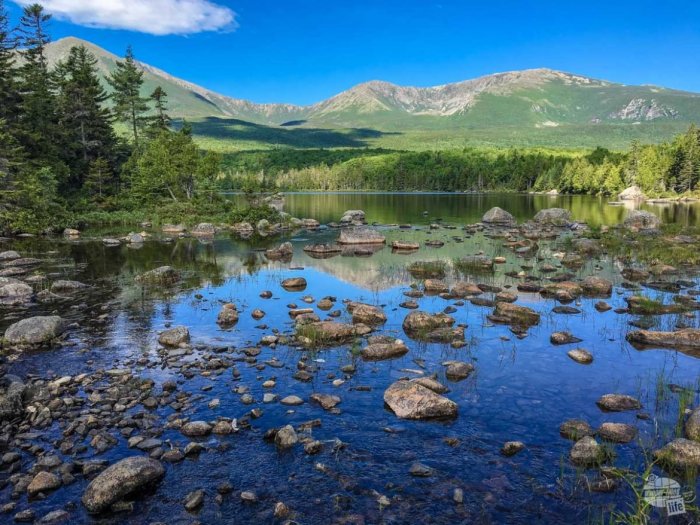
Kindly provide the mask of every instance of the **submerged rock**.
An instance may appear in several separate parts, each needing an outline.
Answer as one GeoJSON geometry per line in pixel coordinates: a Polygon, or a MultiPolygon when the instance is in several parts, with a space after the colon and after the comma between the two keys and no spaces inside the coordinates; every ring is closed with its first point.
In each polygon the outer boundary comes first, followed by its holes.
{"type": "Polygon", "coordinates": [[[99,513],[129,494],[143,488],[147,485],[162,478],[165,472],[164,468],[160,462],[154,459],[141,456],[136,456],[123,459],[104,470],[89,484],[82,497],[82,503],[90,513],[99,513]]]}
{"type": "Polygon", "coordinates": [[[407,419],[456,418],[458,409],[457,404],[450,400],[417,383],[401,380],[392,384],[384,393],[384,401],[397,417],[407,419]]]}
{"type": "Polygon", "coordinates": [[[568,331],[564,331],[562,332],[555,332],[551,334],[550,338],[550,342],[555,345],[561,345],[574,343],[578,343],[582,341],[580,338],[576,337],[568,331]]]}
{"type": "Polygon", "coordinates": [[[59,316],[36,316],[19,321],[9,326],[4,335],[4,343],[11,345],[40,345],[49,343],[63,334],[67,327],[67,322],[59,316]]]}
{"type": "Polygon", "coordinates": [[[473,364],[460,361],[447,361],[442,364],[446,366],[445,375],[451,381],[460,381],[466,379],[475,369],[473,364]]]}

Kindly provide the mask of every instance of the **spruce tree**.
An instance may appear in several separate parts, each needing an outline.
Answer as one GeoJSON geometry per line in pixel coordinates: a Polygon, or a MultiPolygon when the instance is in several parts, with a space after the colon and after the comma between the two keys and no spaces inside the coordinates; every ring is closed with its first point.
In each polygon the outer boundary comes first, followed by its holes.
{"type": "Polygon", "coordinates": [[[161,131],[170,129],[171,119],[167,112],[167,94],[161,86],[157,86],[149,98],[154,102],[155,115],[151,118],[151,129],[154,134],[156,134],[161,131]]]}
{"type": "Polygon", "coordinates": [[[114,90],[112,95],[115,113],[118,119],[129,126],[132,134],[135,147],[139,147],[139,131],[144,119],[144,114],[148,111],[147,98],[141,97],[140,92],[143,82],[143,72],[137,65],[130,45],[126,51],[125,61],[116,61],[116,69],[107,77],[107,81],[114,90]]]}
{"type": "Polygon", "coordinates": [[[19,100],[17,92],[15,51],[17,42],[9,27],[9,22],[7,10],[5,8],[3,0],[0,0],[0,119],[6,120],[5,125],[12,125],[17,117],[17,107],[19,100]]]}
{"type": "Polygon", "coordinates": [[[50,40],[45,28],[51,18],[38,3],[24,8],[19,30],[21,38],[23,64],[19,70],[20,112],[18,120],[21,141],[29,157],[38,165],[57,165],[57,140],[58,130],[55,111],[56,103],[53,93],[53,83],[44,49],[50,40]]]}
{"type": "Polygon", "coordinates": [[[112,158],[114,146],[116,141],[111,124],[112,116],[110,110],[104,106],[108,96],[99,81],[96,58],[83,46],[72,47],[66,60],[58,64],[55,71],[58,86],[59,116],[63,138],[62,154],[66,163],[71,169],[72,180],[77,188],[81,185],[90,168],[90,164],[98,158],[107,160],[112,158]]]}

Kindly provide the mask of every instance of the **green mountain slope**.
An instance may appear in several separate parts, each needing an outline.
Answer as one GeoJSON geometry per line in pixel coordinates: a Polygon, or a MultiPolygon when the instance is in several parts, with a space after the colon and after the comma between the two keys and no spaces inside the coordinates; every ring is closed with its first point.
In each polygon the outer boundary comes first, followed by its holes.
{"type": "MultiPolygon", "coordinates": [[[[239,141],[233,148],[277,145],[291,147],[333,147],[382,146],[418,149],[434,142],[435,147],[452,147],[470,144],[576,146],[604,145],[610,147],[623,147],[634,138],[649,141],[666,139],[685,128],[692,122],[700,122],[700,94],[650,86],[629,86],[547,69],[536,69],[494,74],[467,81],[427,88],[403,87],[386,82],[374,81],[358,85],[327,100],[308,106],[285,104],[261,104],[224,96],[178,78],[147,64],[141,64],[145,72],[145,95],[159,85],[169,94],[170,113],[176,118],[186,118],[194,122],[196,132],[213,147],[227,149],[226,141],[239,141]]],[[[73,38],[66,38],[48,45],[49,60],[54,63],[66,56],[71,46],[83,44],[98,58],[100,71],[105,75],[113,69],[117,56],[88,42],[73,38]]]]}

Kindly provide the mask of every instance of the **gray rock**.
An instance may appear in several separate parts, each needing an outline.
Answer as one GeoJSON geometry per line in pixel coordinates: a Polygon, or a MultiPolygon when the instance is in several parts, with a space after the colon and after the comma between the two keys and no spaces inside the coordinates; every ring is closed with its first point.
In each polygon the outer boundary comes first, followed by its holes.
{"type": "Polygon", "coordinates": [[[136,277],[136,281],[145,285],[170,285],[179,281],[180,277],[179,273],[175,269],[170,266],[162,266],[144,273],[136,277]]]}
{"type": "Polygon", "coordinates": [[[684,427],[686,436],[689,439],[700,442],[700,407],[696,407],[691,413],[686,422],[684,427]]]}
{"type": "Polygon", "coordinates": [[[216,229],[213,224],[207,223],[200,223],[191,231],[192,235],[203,237],[211,237],[215,235],[216,229]]]}
{"type": "Polygon", "coordinates": [[[56,489],[61,486],[61,480],[54,474],[46,471],[38,472],[27,487],[28,494],[31,496],[41,493],[45,493],[56,489]]]}
{"type": "Polygon", "coordinates": [[[508,212],[504,210],[499,207],[492,208],[483,215],[481,222],[489,224],[506,225],[512,225],[516,223],[515,218],[508,212]]]}
{"type": "Polygon", "coordinates": [[[569,210],[558,208],[549,208],[541,210],[535,215],[534,220],[537,223],[563,227],[571,223],[571,214],[569,210]]]}
{"type": "Polygon", "coordinates": [[[193,421],[189,422],[182,426],[181,431],[182,434],[189,437],[199,437],[208,435],[212,431],[212,427],[207,422],[203,421],[193,421]]]}
{"type": "Polygon", "coordinates": [[[66,280],[59,280],[54,282],[51,286],[51,292],[59,294],[62,293],[71,293],[82,289],[89,288],[86,284],[76,281],[66,280]]]}
{"type": "Polygon", "coordinates": [[[570,456],[571,462],[575,465],[585,467],[597,465],[601,463],[605,460],[605,452],[603,448],[593,437],[586,436],[576,441],[570,452],[570,456]]]}
{"type": "Polygon", "coordinates": [[[134,456],[123,459],[104,470],[89,484],[82,497],[82,503],[90,513],[98,513],[104,510],[127,495],[144,487],[149,484],[158,480],[163,477],[165,470],[161,463],[154,459],[141,456],[134,456]]]}
{"type": "Polygon", "coordinates": [[[595,403],[603,410],[614,412],[631,410],[635,410],[641,408],[641,402],[632,396],[620,394],[605,394],[595,403]]]}
{"type": "Polygon", "coordinates": [[[67,327],[66,321],[58,316],[37,316],[21,320],[11,325],[6,331],[4,337],[5,342],[11,345],[37,345],[49,343],[64,333],[67,327]]]}
{"type": "Polygon", "coordinates": [[[385,237],[375,230],[367,227],[355,227],[342,230],[338,239],[338,244],[384,244],[386,241],[385,237]]]}
{"type": "Polygon", "coordinates": [[[685,472],[689,470],[697,471],[700,466],[700,443],[687,439],[679,438],[670,442],[660,449],[654,452],[654,457],[658,460],[660,464],[668,469],[685,472]]]}
{"type": "Polygon", "coordinates": [[[641,210],[632,210],[624,220],[623,225],[626,229],[634,232],[643,231],[657,231],[661,225],[661,220],[655,215],[649,212],[641,210]]]}
{"type": "Polygon", "coordinates": [[[447,418],[456,417],[458,409],[457,404],[450,400],[417,383],[401,380],[392,384],[384,393],[384,401],[398,418],[411,419],[447,418]]]}
{"type": "Polygon", "coordinates": [[[179,326],[163,331],[159,336],[158,342],[164,346],[175,347],[190,340],[190,336],[188,328],[183,326],[179,326]]]}
{"type": "Polygon", "coordinates": [[[275,436],[275,443],[278,447],[283,448],[291,448],[298,442],[298,438],[296,433],[294,429],[291,425],[286,425],[278,430],[275,436]]]}

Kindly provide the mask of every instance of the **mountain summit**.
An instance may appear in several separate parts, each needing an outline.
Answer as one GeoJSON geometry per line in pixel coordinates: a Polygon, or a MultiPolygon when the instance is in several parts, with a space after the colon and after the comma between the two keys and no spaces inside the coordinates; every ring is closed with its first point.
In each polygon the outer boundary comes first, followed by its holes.
{"type": "MultiPolygon", "coordinates": [[[[170,111],[174,117],[195,119],[208,117],[231,118],[266,125],[297,125],[323,127],[365,127],[385,130],[470,128],[475,129],[502,127],[525,129],[567,126],[599,126],[609,124],[644,124],[670,122],[678,125],[700,120],[700,94],[650,86],[630,86],[544,68],[492,74],[470,80],[431,87],[407,87],[376,80],[357,85],[326,100],[307,106],[287,104],[261,104],[225,96],[176,77],[148,64],[140,63],[145,72],[145,91],[151,92],[158,84],[169,94],[170,111]]],[[[54,63],[65,57],[72,46],[84,45],[98,58],[100,72],[104,75],[111,71],[119,57],[87,41],[69,37],[50,44],[46,50],[50,61],[54,63]]]]}

